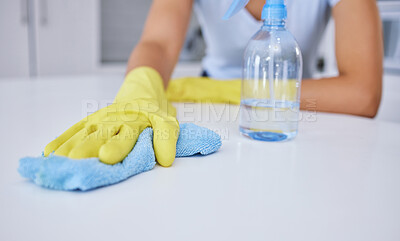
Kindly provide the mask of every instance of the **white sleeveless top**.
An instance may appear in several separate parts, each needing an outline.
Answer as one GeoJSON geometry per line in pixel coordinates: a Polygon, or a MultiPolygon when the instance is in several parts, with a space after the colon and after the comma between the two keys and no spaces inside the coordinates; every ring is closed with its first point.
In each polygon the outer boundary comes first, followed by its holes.
{"type": "MultiPolygon", "coordinates": [[[[229,20],[222,20],[222,17],[230,5],[233,0],[195,0],[194,9],[202,29],[203,34],[206,44],[206,55],[202,60],[203,69],[207,71],[208,75],[213,78],[222,79],[241,78],[242,70],[243,53],[248,41],[262,26],[262,22],[258,21],[245,9],[241,10],[229,20]]],[[[331,9],[339,0],[286,0],[288,12],[288,16],[286,24],[287,28],[294,36],[298,42],[303,56],[303,78],[310,78],[315,67],[317,47],[321,38],[330,16],[331,9]]]]}

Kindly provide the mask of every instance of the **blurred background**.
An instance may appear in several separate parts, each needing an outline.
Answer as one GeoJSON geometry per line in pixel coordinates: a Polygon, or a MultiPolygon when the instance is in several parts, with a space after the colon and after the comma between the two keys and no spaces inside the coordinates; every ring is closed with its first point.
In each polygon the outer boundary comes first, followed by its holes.
{"type": "MultiPolygon", "coordinates": [[[[133,48],[139,40],[147,14],[151,4],[151,0],[0,0],[0,81],[14,81],[29,78],[33,81],[39,77],[48,76],[114,74],[123,74],[127,60],[133,48]]],[[[400,121],[400,115],[395,113],[400,105],[400,0],[383,0],[377,2],[381,14],[384,33],[385,55],[384,65],[385,69],[383,105],[378,115],[379,119],[400,121]]],[[[201,70],[200,62],[204,54],[205,46],[200,28],[193,13],[192,19],[174,76],[198,75],[201,70]]],[[[334,41],[334,21],[330,20],[323,38],[318,48],[319,57],[316,61],[314,77],[331,76],[337,73],[335,58],[334,41]]]]}

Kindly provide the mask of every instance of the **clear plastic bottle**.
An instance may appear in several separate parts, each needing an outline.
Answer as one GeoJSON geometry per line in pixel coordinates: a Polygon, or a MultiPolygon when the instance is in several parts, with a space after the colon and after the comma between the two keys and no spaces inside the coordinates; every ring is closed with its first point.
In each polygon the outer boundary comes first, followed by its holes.
{"type": "Polygon", "coordinates": [[[297,134],[298,130],[299,110],[300,90],[302,75],[302,58],[300,49],[296,41],[292,35],[285,27],[286,11],[286,7],[283,0],[268,0],[263,10],[262,16],[264,23],[260,30],[252,37],[247,46],[244,55],[244,60],[241,99],[240,114],[240,132],[245,135],[256,140],[271,141],[280,141],[293,139],[297,134]]]}

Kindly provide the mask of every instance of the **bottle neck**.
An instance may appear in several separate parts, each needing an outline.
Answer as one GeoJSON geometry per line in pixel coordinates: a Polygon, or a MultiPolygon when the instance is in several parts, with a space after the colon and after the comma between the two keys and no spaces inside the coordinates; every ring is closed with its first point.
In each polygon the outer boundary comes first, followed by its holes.
{"type": "Polygon", "coordinates": [[[285,28],[285,20],[281,19],[265,19],[263,23],[263,27],[265,27],[273,29],[285,28]]]}

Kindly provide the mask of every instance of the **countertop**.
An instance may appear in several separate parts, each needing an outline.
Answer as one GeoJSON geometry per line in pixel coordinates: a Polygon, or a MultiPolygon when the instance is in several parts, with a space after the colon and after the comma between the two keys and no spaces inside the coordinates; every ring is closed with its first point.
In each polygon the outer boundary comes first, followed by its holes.
{"type": "Polygon", "coordinates": [[[193,122],[212,129],[222,135],[223,146],[217,153],[203,157],[177,158],[171,168],[157,166],[151,171],[135,176],[121,183],[87,192],[67,192],[44,189],[19,176],[17,170],[19,157],[39,155],[46,144],[84,116],[87,112],[109,103],[117,92],[123,76],[104,75],[97,76],[54,77],[26,80],[0,82],[0,146],[2,154],[0,164],[0,240],[176,240],[266,240],[345,241],[400,240],[400,123],[382,121],[346,115],[309,112],[303,112],[298,136],[295,140],[281,143],[271,143],[252,141],[239,134],[237,120],[238,106],[186,104],[175,104],[180,122],[193,122]]]}

